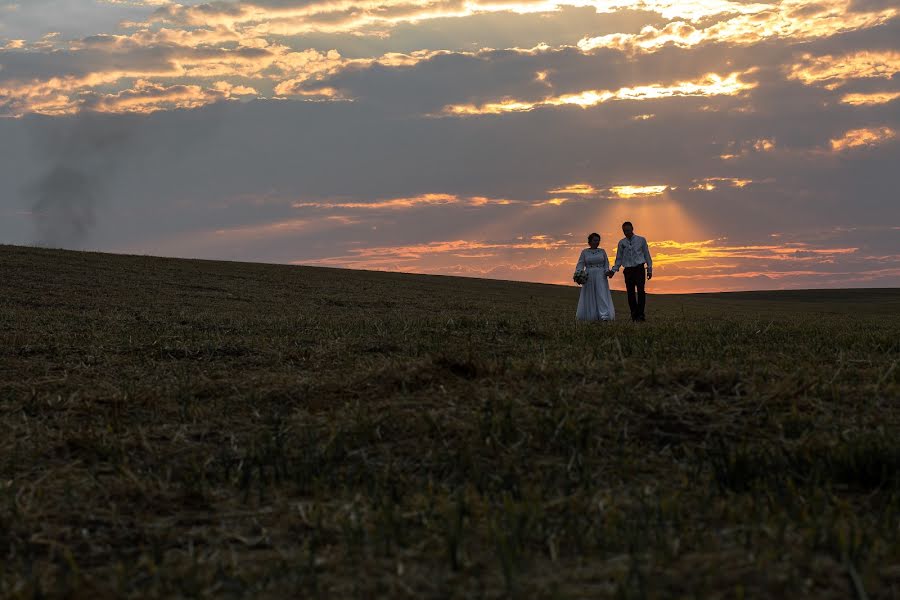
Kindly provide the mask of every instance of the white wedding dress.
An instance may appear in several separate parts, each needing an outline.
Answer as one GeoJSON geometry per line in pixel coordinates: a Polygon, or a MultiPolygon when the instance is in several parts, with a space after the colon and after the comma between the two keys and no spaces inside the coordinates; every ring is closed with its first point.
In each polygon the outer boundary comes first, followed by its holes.
{"type": "Polygon", "coordinates": [[[605,250],[587,248],[582,251],[576,266],[576,272],[586,268],[588,275],[588,280],[582,285],[576,312],[576,319],[581,320],[595,321],[599,320],[610,321],[615,319],[615,311],[612,300],[608,279],[605,274],[609,269],[609,260],[605,250]]]}

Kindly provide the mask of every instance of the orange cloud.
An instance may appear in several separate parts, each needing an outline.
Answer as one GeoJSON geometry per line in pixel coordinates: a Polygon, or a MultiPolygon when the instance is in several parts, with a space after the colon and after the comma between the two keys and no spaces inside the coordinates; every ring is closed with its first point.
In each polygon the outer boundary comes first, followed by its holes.
{"type": "Polygon", "coordinates": [[[446,261],[461,258],[475,260],[491,258],[512,251],[519,252],[524,251],[531,252],[537,255],[572,247],[570,240],[558,239],[545,235],[534,235],[504,242],[459,239],[407,245],[370,247],[354,249],[347,255],[304,261],[296,261],[297,264],[312,264],[326,266],[338,266],[350,268],[418,272],[453,272],[461,275],[463,271],[483,274],[491,269],[482,265],[472,264],[463,269],[456,265],[448,265],[446,261]]]}
{"type": "MultiPolygon", "coordinates": [[[[231,29],[222,26],[186,29],[161,27],[156,29],[143,28],[128,34],[100,34],[69,42],[68,49],[75,51],[91,48],[101,50],[121,52],[129,49],[159,46],[175,46],[186,48],[213,47],[235,42],[242,46],[253,47],[258,45],[258,41],[246,37],[231,29]]],[[[264,46],[269,44],[263,40],[264,46]]]]}
{"type": "Polygon", "coordinates": [[[90,92],[82,92],[74,96],[46,91],[43,85],[27,90],[28,96],[24,99],[28,104],[29,111],[49,115],[59,115],[72,114],[86,108],[97,112],[114,113],[136,113],[147,114],[161,110],[174,109],[195,108],[216,102],[242,96],[258,94],[254,89],[244,86],[235,86],[227,82],[216,82],[210,89],[195,85],[178,85],[166,86],[138,79],[132,88],[109,94],[101,94],[90,92]]]}
{"type": "Polygon", "coordinates": [[[344,98],[343,94],[338,90],[332,87],[318,87],[306,88],[300,87],[298,80],[290,80],[279,84],[273,89],[277,97],[296,96],[335,99],[340,99],[344,98]]]}
{"type": "Polygon", "coordinates": [[[205,89],[195,85],[181,85],[165,86],[152,83],[147,81],[139,80],[132,89],[125,90],[112,94],[97,96],[90,102],[90,107],[97,112],[124,113],[140,113],[147,114],[165,109],[190,108],[195,108],[228,98],[230,93],[216,89],[205,89]]]}
{"type": "Polygon", "coordinates": [[[612,186],[610,190],[613,194],[621,198],[628,198],[654,196],[660,195],[667,190],[669,186],[665,185],[645,185],[639,186],[631,185],[612,186]]]}
{"type": "MultiPolygon", "coordinates": [[[[812,281],[827,277],[834,266],[845,260],[870,262],[873,257],[861,256],[859,248],[850,246],[823,247],[801,242],[777,244],[730,244],[726,238],[694,241],[663,240],[650,242],[655,268],[654,291],[674,292],[744,289],[758,277],[762,288],[769,280],[787,280],[796,276],[810,277],[812,281]]],[[[547,234],[534,234],[503,242],[460,239],[405,245],[358,248],[345,255],[294,262],[302,264],[510,279],[570,284],[569,276],[582,244],[547,234]]],[[[874,262],[888,264],[900,260],[898,256],[886,256],[874,262]]],[[[613,279],[614,287],[621,287],[621,279],[613,279]]],[[[854,276],[865,276],[863,269],[854,276]]]]}
{"type": "Polygon", "coordinates": [[[884,92],[862,93],[857,93],[845,94],[841,99],[842,103],[855,106],[885,104],[894,100],[900,97],[900,91],[896,92],[884,92]]]}
{"type": "Polygon", "coordinates": [[[598,190],[589,184],[577,183],[579,184],[573,184],[563,187],[549,190],[547,193],[552,194],[565,194],[588,195],[593,195],[599,193],[600,190],[598,190]]]}
{"type": "Polygon", "coordinates": [[[207,3],[191,6],[173,2],[160,8],[147,23],[130,24],[144,27],[153,23],[167,23],[190,27],[215,27],[238,31],[243,35],[262,36],[292,36],[315,32],[343,33],[348,32],[387,35],[391,28],[402,23],[417,23],[432,19],[462,18],[483,14],[503,12],[518,14],[551,13],[566,7],[591,7],[598,13],[638,10],[656,13],[673,22],[660,29],[646,28],[639,34],[617,34],[582,40],[584,46],[633,47],[651,50],[668,43],[691,45],[708,40],[723,40],[746,44],[777,36],[807,39],[879,24],[897,14],[894,8],[869,11],[851,10],[851,0],[826,0],[813,4],[805,0],[785,0],[776,4],[717,0],[569,0],[469,1],[461,4],[453,0],[313,0],[306,3],[278,6],[263,6],[248,2],[229,4],[207,3]]]}
{"type": "MultiPolygon", "coordinates": [[[[460,3],[456,0],[315,0],[266,6],[249,1],[182,4],[173,0],[104,0],[108,2],[159,7],[146,22],[125,24],[135,30],[123,35],[100,34],[67,43],[52,32],[31,45],[19,40],[7,41],[4,49],[100,51],[123,56],[119,66],[129,60],[128,50],[165,49],[166,65],[152,68],[126,68],[80,77],[61,76],[42,81],[4,82],[0,94],[5,112],[15,116],[31,112],[55,115],[75,113],[81,104],[72,96],[82,92],[106,93],[121,79],[179,78],[186,81],[167,80],[166,85],[204,86],[198,79],[230,80],[233,86],[247,85],[245,79],[261,79],[273,85],[277,97],[295,96],[321,100],[347,100],[340,91],[319,81],[341,70],[377,64],[396,67],[413,64],[447,51],[421,50],[369,58],[344,58],[336,50],[295,49],[284,43],[285,36],[297,36],[314,31],[385,36],[396,24],[504,12],[517,14],[552,13],[566,7],[590,7],[599,13],[635,10],[654,12],[672,21],[661,28],[646,27],[637,34],[619,33],[580,40],[578,47],[586,53],[598,48],[651,51],[669,44],[686,47],[713,40],[746,45],[773,37],[788,37],[800,41],[878,25],[898,15],[897,7],[863,10],[850,6],[854,0],[823,0],[814,4],[804,0],[785,0],[778,3],[720,0],[476,0],[460,3]]],[[[712,73],[705,78],[666,86],[658,83],[612,90],[591,90],[537,100],[506,98],[480,105],[450,105],[444,114],[494,114],[529,110],[543,106],[576,105],[586,107],[613,100],[637,100],[678,96],[732,95],[754,86],[737,80],[735,73],[724,78],[712,73]]],[[[897,70],[897,52],[876,52],[845,57],[806,57],[791,74],[805,81],[830,81],[834,78],[887,76],[897,70]]],[[[846,104],[876,104],[889,96],[847,95],[846,104]]],[[[548,86],[551,70],[537,70],[534,77],[548,86]]],[[[542,44],[530,49],[509,49],[521,53],[540,53],[549,49],[542,44]]],[[[131,81],[117,86],[127,96],[131,81]]]]}
{"type": "Polygon", "coordinates": [[[756,14],[770,6],[765,4],[753,4],[723,0],[622,0],[618,1],[590,0],[472,1],[461,4],[452,0],[413,1],[405,0],[315,0],[307,3],[277,7],[261,6],[248,2],[232,5],[203,4],[198,6],[190,6],[173,3],[158,10],[149,22],[160,22],[200,27],[223,27],[257,35],[293,36],[313,32],[355,32],[367,29],[382,35],[385,29],[404,23],[415,23],[433,19],[462,18],[480,14],[503,12],[519,14],[556,12],[567,6],[591,6],[599,13],[609,13],[621,10],[643,10],[656,12],[667,18],[679,18],[696,21],[724,14],[756,14]]]}
{"type": "MultiPolygon", "coordinates": [[[[118,71],[110,71],[77,76],[54,77],[46,80],[17,81],[11,80],[0,82],[0,109],[15,117],[31,112],[54,116],[72,114],[79,110],[82,102],[72,96],[73,92],[116,83],[122,79],[138,76],[140,72],[118,71]]],[[[166,68],[153,72],[160,77],[176,74],[166,68]]]]}
{"type": "Polygon", "coordinates": [[[132,23],[131,26],[145,26],[156,21],[196,27],[222,27],[253,36],[296,36],[314,32],[327,33],[364,32],[383,36],[386,30],[402,23],[416,23],[432,19],[465,17],[490,12],[513,12],[521,14],[532,12],[551,12],[557,10],[557,3],[535,2],[485,4],[469,3],[462,5],[452,1],[425,1],[321,0],[293,6],[267,7],[244,3],[234,6],[219,6],[208,4],[198,6],[170,5],[157,11],[147,23],[132,23]]]}
{"type": "Polygon", "coordinates": [[[436,194],[432,193],[413,197],[395,198],[384,200],[368,202],[296,202],[291,205],[295,208],[358,209],[374,210],[381,209],[406,209],[418,206],[426,206],[456,204],[460,202],[459,197],[449,194],[436,194]]]}
{"type": "MultiPolygon", "coordinates": [[[[342,69],[380,64],[386,66],[410,65],[440,53],[431,51],[419,51],[406,54],[390,53],[370,59],[346,59],[334,50],[320,52],[312,49],[297,51],[282,45],[269,45],[262,48],[217,48],[212,51],[196,52],[190,49],[179,49],[163,65],[125,70],[99,71],[80,76],[53,77],[43,80],[19,81],[11,80],[0,82],[0,109],[14,117],[35,113],[54,116],[75,113],[87,105],[80,96],[99,95],[93,91],[99,87],[113,86],[129,79],[139,80],[142,87],[151,79],[190,79],[192,83],[182,85],[183,103],[173,103],[172,108],[186,108],[204,105],[188,102],[188,95],[199,97],[203,88],[196,79],[219,79],[214,89],[229,97],[244,95],[261,95],[255,88],[227,81],[227,78],[260,79],[275,80],[274,93],[278,96],[298,96],[329,100],[345,100],[344,96],[336,88],[319,85],[317,81],[342,69]],[[226,90],[223,85],[232,86],[226,90]]],[[[118,104],[108,92],[101,106],[128,105],[127,101],[118,104]]],[[[124,100],[134,94],[135,88],[124,88],[118,92],[124,100]]]]}
{"type": "Polygon", "coordinates": [[[699,180],[694,180],[692,186],[688,189],[696,191],[712,191],[723,185],[731,187],[743,188],[754,182],[749,179],[732,178],[724,177],[709,177],[699,180]]]}
{"type": "Polygon", "coordinates": [[[480,196],[474,196],[467,199],[467,203],[472,206],[501,205],[519,204],[523,201],[501,198],[497,199],[480,196]]]}
{"type": "Polygon", "coordinates": [[[238,96],[259,95],[259,92],[252,87],[239,85],[234,85],[226,81],[218,81],[213,84],[213,89],[224,94],[229,97],[234,96],[238,96]]]}
{"type": "Polygon", "coordinates": [[[293,202],[291,207],[298,208],[382,210],[402,210],[424,206],[457,205],[474,206],[522,204],[522,201],[502,198],[491,198],[480,196],[461,197],[453,194],[429,193],[416,196],[393,198],[366,202],[344,201],[338,200],[326,202],[293,202]]]}
{"type": "Polygon", "coordinates": [[[694,81],[683,81],[670,85],[652,84],[633,87],[624,87],[614,91],[604,90],[589,90],[574,94],[551,96],[532,102],[521,100],[506,99],[496,102],[490,102],[479,105],[469,104],[447,105],[443,110],[444,114],[460,116],[501,114],[507,112],[516,112],[529,111],[539,107],[573,105],[585,108],[613,100],[640,100],[692,96],[735,95],[755,87],[757,83],[741,81],[740,76],[752,71],[741,73],[732,73],[724,77],[714,73],[710,73],[694,81]]]}
{"type": "Polygon", "coordinates": [[[174,0],[98,0],[101,2],[108,4],[128,5],[135,6],[164,6],[172,3],[174,0]]]}
{"type": "Polygon", "coordinates": [[[656,241],[651,244],[654,254],[654,264],[700,262],[709,263],[714,259],[744,259],[778,261],[795,261],[818,262],[825,258],[853,254],[860,250],[856,247],[818,248],[802,242],[779,244],[753,245],[730,245],[725,238],[686,242],[671,240],[656,241]]]}
{"type": "MultiPolygon", "coordinates": [[[[653,26],[646,26],[637,34],[616,33],[592,38],[585,37],[577,44],[584,52],[600,48],[612,48],[633,52],[653,52],[669,44],[685,48],[708,42],[721,42],[737,45],[750,45],[772,38],[790,38],[798,41],[831,36],[843,32],[873,27],[884,23],[898,15],[898,9],[893,7],[880,10],[860,11],[850,9],[852,0],[824,0],[813,4],[803,0],[786,0],[777,4],[745,4],[729,13],[737,16],[714,22],[705,27],[697,27],[692,22],[680,21],[670,22],[661,29],[653,26]]],[[[729,10],[714,14],[728,14],[729,10]]]]}
{"type": "Polygon", "coordinates": [[[847,131],[842,137],[830,141],[830,150],[838,152],[858,148],[876,146],[896,138],[896,132],[892,129],[888,127],[875,127],[873,128],[862,128],[847,131]]]}
{"type": "Polygon", "coordinates": [[[731,160],[740,158],[755,153],[768,152],[774,150],[776,145],[774,140],[770,139],[759,139],[742,142],[732,142],[728,144],[728,151],[720,155],[721,160],[731,160]]]}
{"type": "Polygon", "coordinates": [[[815,57],[808,54],[803,56],[801,61],[789,67],[788,77],[801,81],[806,84],[819,84],[829,89],[837,88],[850,79],[873,78],[891,79],[895,73],[900,72],[900,51],[860,51],[842,56],[827,55],[815,57]]]}

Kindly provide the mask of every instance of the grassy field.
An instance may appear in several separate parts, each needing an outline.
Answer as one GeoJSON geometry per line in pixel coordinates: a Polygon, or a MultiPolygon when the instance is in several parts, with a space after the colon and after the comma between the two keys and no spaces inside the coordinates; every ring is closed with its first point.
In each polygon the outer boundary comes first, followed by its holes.
{"type": "Polygon", "coordinates": [[[133,257],[0,246],[0,598],[248,597],[265,598],[900,598],[900,289],[650,296],[647,323],[576,324],[577,288],[482,280],[297,267],[133,257]]]}

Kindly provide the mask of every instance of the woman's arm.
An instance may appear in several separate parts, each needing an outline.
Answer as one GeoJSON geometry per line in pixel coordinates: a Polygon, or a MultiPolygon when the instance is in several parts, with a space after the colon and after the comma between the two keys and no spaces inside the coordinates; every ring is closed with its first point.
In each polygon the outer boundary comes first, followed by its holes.
{"type": "Polygon", "coordinates": [[[584,250],[582,250],[579,256],[579,258],[575,268],[575,272],[581,271],[584,267],[585,265],[584,250]]]}
{"type": "Polygon", "coordinates": [[[620,241],[617,247],[617,253],[616,257],[615,262],[612,268],[612,271],[617,272],[621,267],[624,256],[623,243],[620,241]]]}

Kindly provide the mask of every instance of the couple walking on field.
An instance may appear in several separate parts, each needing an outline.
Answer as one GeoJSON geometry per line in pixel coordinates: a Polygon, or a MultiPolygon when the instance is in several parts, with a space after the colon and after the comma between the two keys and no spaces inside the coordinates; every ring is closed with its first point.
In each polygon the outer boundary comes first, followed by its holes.
{"type": "Polygon", "coordinates": [[[652,261],[646,239],[634,233],[634,228],[631,222],[626,221],[621,227],[625,236],[618,244],[614,266],[610,269],[609,260],[605,250],[599,247],[601,236],[592,232],[588,237],[589,248],[584,249],[580,254],[573,279],[577,283],[582,286],[576,313],[577,320],[598,321],[610,321],[615,319],[615,310],[613,305],[608,281],[620,268],[624,268],[624,277],[632,321],[641,322],[645,320],[645,281],[652,279],[652,261]]]}

